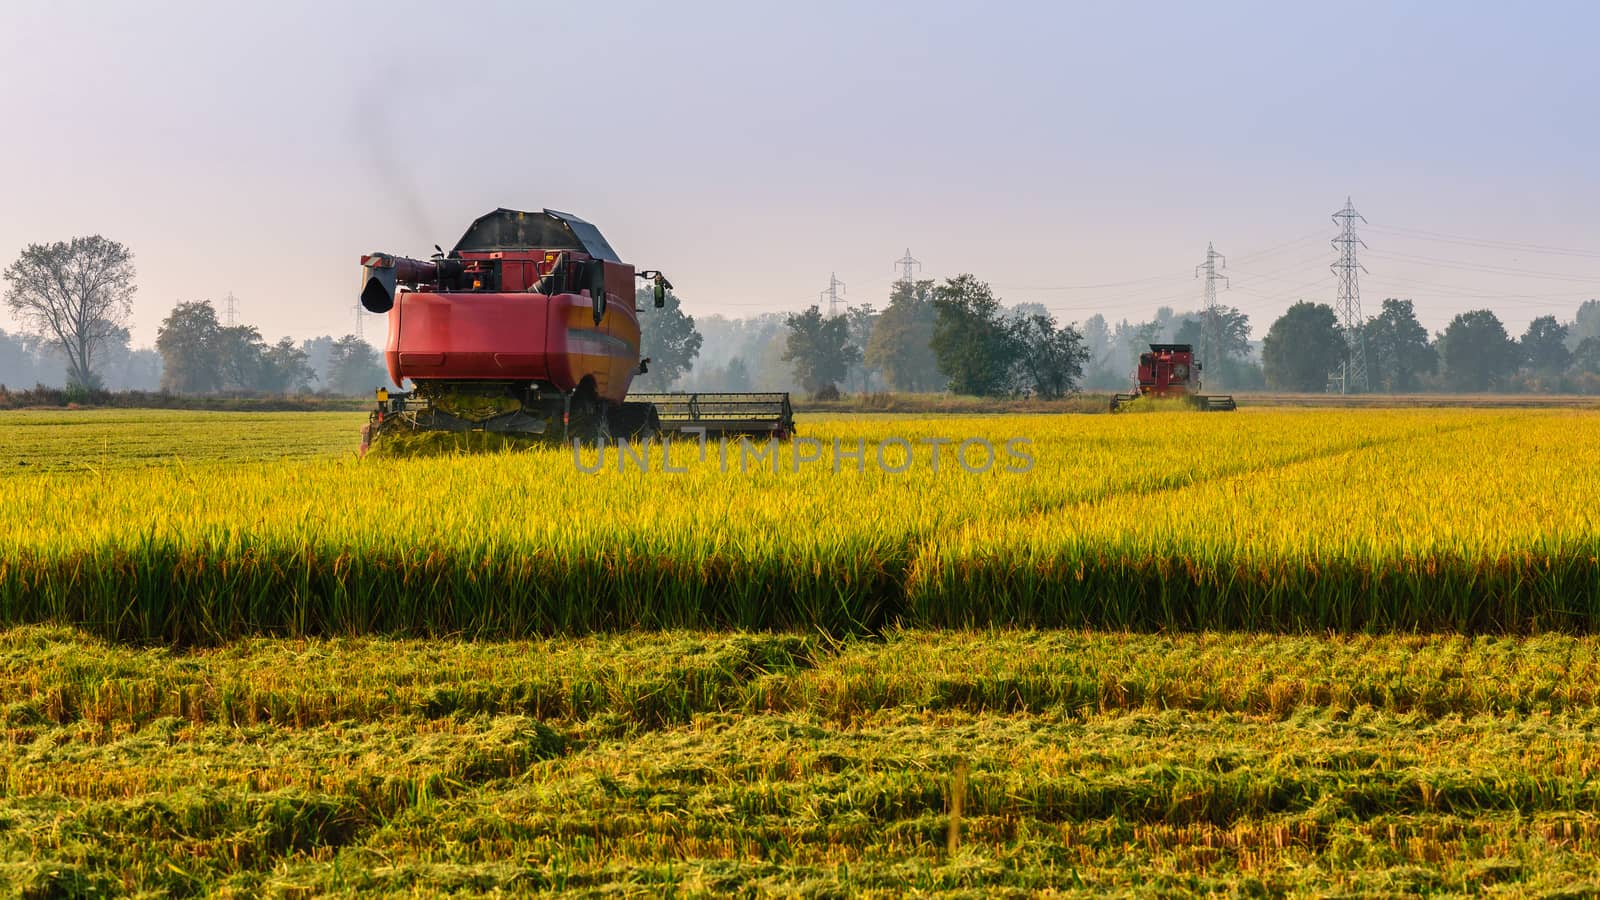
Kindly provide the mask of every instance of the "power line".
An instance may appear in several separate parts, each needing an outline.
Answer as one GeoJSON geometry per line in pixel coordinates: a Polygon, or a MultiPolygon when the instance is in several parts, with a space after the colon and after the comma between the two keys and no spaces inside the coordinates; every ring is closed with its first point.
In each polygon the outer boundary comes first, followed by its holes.
{"type": "Polygon", "coordinates": [[[1326,259],[1326,249],[1320,249],[1313,255],[1287,264],[1274,269],[1255,271],[1248,267],[1240,267],[1236,260],[1229,265],[1234,277],[1240,277],[1243,283],[1247,283],[1252,279],[1263,279],[1280,282],[1297,281],[1310,267],[1321,268],[1326,259]]]}
{"type": "Polygon", "coordinates": [[[1320,229],[1307,234],[1264,249],[1241,255],[1235,255],[1234,264],[1247,260],[1269,255],[1295,245],[1321,239],[1324,232],[1320,229]]]}
{"type": "MultiPolygon", "coordinates": [[[[1036,285],[995,285],[996,289],[1041,292],[1091,290],[1136,285],[1157,282],[1175,282],[1192,280],[1192,272],[1170,273],[1126,280],[1098,283],[1042,286],[1036,285]]],[[[1244,260],[1266,257],[1297,245],[1313,240],[1320,240],[1324,232],[1319,230],[1266,248],[1233,257],[1233,264],[1237,269],[1237,263],[1244,260]]],[[[1323,258],[1320,253],[1315,259],[1323,258]]]]}
{"type": "MultiPolygon", "coordinates": [[[[1552,310],[1571,310],[1583,302],[1571,294],[1548,295],[1509,293],[1475,292],[1472,288],[1403,279],[1386,279],[1378,283],[1382,285],[1394,285],[1381,291],[1387,297],[1400,297],[1435,306],[1447,304],[1459,310],[1461,301],[1552,310]]],[[[1369,280],[1369,288],[1374,284],[1369,280]]]]}
{"type": "Polygon", "coordinates": [[[1366,271],[1357,259],[1357,246],[1367,247],[1355,232],[1355,220],[1367,221],[1354,209],[1352,200],[1348,196],[1345,207],[1332,215],[1333,222],[1341,227],[1341,234],[1331,241],[1333,248],[1339,252],[1339,258],[1330,267],[1338,279],[1339,286],[1337,312],[1343,326],[1348,347],[1348,359],[1341,369],[1340,382],[1340,393],[1347,393],[1352,389],[1365,392],[1367,385],[1366,356],[1363,329],[1364,321],[1361,310],[1358,273],[1366,271]]]}
{"type": "Polygon", "coordinates": [[[1470,263],[1412,254],[1392,253],[1373,251],[1373,255],[1383,258],[1409,262],[1417,262],[1441,267],[1494,274],[1574,282],[1583,284],[1600,285],[1600,276],[1586,276],[1547,272],[1486,264],[1470,263]]]}
{"type": "Polygon", "coordinates": [[[1166,274],[1122,281],[1088,284],[1041,286],[995,285],[998,289],[1044,292],[1084,290],[1092,290],[1133,285],[1161,281],[1176,281],[1190,279],[1189,272],[1166,274]]]}
{"type": "Polygon", "coordinates": [[[1377,231],[1412,237],[1417,239],[1496,249],[1514,250],[1553,255],[1566,255],[1600,259],[1600,251],[1583,250],[1530,243],[1481,238],[1476,238],[1439,232],[1393,226],[1368,226],[1377,231]]]}

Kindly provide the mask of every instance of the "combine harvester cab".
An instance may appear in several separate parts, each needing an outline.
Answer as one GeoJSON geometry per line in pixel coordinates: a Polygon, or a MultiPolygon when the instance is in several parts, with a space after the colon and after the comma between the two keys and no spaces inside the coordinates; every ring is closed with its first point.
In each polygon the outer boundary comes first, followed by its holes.
{"type": "Polygon", "coordinates": [[[408,392],[379,392],[379,404],[363,434],[363,450],[376,438],[400,433],[476,431],[598,443],[617,437],[646,438],[663,431],[703,429],[711,434],[752,433],[786,437],[794,430],[787,394],[706,394],[681,404],[671,395],[629,396],[634,377],[647,371],[648,359],[640,359],[641,332],[634,281],[643,277],[653,284],[654,306],[662,308],[671,285],[659,271],[638,271],[620,259],[595,226],[566,212],[499,209],[476,220],[448,254],[441,250],[427,261],[374,252],[363,257],[362,306],[389,319],[384,358],[392,383],[413,385],[408,392]]]}
{"type": "Polygon", "coordinates": [[[1201,411],[1235,411],[1237,406],[1232,395],[1208,395],[1200,393],[1202,386],[1200,377],[1201,365],[1195,360],[1191,344],[1151,344],[1149,352],[1140,355],[1135,393],[1117,394],[1111,399],[1110,412],[1117,412],[1142,399],[1179,399],[1201,411]]]}

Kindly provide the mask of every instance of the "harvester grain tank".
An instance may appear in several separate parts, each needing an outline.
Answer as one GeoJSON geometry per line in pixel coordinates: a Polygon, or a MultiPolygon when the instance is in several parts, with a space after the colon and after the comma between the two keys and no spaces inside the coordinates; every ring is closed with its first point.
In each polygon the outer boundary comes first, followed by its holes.
{"type": "Polygon", "coordinates": [[[477,219],[448,254],[440,250],[428,261],[374,252],[363,257],[362,305],[371,312],[388,315],[388,332],[384,359],[393,384],[412,383],[410,392],[381,392],[362,445],[382,434],[425,431],[483,431],[595,442],[672,430],[788,436],[794,428],[788,394],[629,394],[634,377],[647,371],[648,359],[640,359],[641,331],[633,282],[640,277],[652,284],[655,307],[663,307],[670,284],[660,271],[639,271],[623,262],[594,225],[565,212],[498,209],[477,219]]]}
{"type": "Polygon", "coordinates": [[[1192,344],[1152,343],[1149,352],[1141,353],[1136,378],[1136,392],[1114,395],[1110,407],[1112,412],[1116,412],[1137,401],[1147,398],[1183,400],[1201,411],[1232,411],[1237,408],[1233,395],[1207,395],[1202,393],[1201,366],[1194,358],[1192,344]]]}

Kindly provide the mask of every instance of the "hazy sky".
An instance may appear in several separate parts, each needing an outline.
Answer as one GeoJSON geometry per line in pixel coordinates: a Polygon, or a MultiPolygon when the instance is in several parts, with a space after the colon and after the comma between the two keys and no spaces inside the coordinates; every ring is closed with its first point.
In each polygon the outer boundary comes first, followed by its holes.
{"type": "Polygon", "coordinates": [[[1350,195],[1369,222],[1363,298],[1370,315],[1384,296],[1412,297],[1430,329],[1462,309],[1490,306],[1517,332],[1536,314],[1570,315],[1581,299],[1600,295],[1600,67],[1593,58],[1600,6],[1592,3],[1033,3],[727,4],[81,3],[8,0],[0,9],[0,266],[27,244],[98,232],[132,245],[140,275],[134,338],[148,344],[173,302],[237,295],[240,315],[271,338],[352,331],[359,254],[376,249],[418,255],[452,244],[473,217],[496,207],[566,209],[595,222],[626,261],[668,271],[691,313],[743,314],[808,306],[836,270],[850,302],[884,304],[898,258],[908,247],[930,277],[975,272],[1010,302],[1042,301],[1068,322],[1101,310],[1113,321],[1200,302],[1193,271],[1211,240],[1228,257],[1232,289],[1221,298],[1251,313],[1258,337],[1294,298],[1333,299],[1329,217],[1350,195]]]}

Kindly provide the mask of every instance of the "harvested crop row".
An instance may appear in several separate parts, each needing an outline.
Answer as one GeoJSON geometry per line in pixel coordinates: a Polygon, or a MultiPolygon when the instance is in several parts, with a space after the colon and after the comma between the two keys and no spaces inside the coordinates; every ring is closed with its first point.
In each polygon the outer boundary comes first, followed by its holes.
{"type": "Polygon", "coordinates": [[[821,636],[657,632],[524,643],[256,639],[209,650],[134,649],[54,627],[0,633],[0,822],[0,880],[26,894],[530,892],[739,893],[803,884],[818,894],[903,896],[907,885],[984,894],[1104,893],[1477,891],[1491,879],[1518,893],[1593,892],[1600,813],[1600,645],[1595,637],[1276,636],[934,631],[832,642],[821,636]],[[950,853],[952,772],[966,768],[957,852],[950,853]]]}

